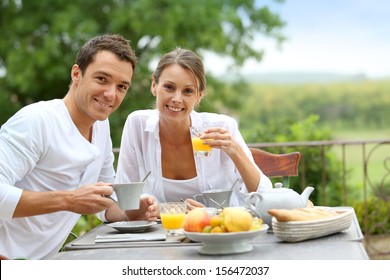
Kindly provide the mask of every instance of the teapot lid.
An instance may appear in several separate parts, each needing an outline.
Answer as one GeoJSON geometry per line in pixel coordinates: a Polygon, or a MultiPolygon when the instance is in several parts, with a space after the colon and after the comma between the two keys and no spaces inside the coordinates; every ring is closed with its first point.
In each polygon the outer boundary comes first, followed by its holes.
{"type": "Polygon", "coordinates": [[[280,182],[278,182],[274,184],[274,189],[273,187],[270,191],[278,193],[292,192],[294,190],[287,188],[283,188],[283,184],[280,182]]]}
{"type": "Polygon", "coordinates": [[[274,188],[283,188],[283,184],[281,182],[277,182],[274,184],[274,188]]]}

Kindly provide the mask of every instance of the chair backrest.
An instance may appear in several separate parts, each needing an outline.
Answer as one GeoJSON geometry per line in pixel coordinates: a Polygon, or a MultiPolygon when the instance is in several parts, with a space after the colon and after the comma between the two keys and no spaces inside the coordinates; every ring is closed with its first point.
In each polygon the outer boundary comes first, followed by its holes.
{"type": "Polygon", "coordinates": [[[301,156],[300,152],[295,152],[283,154],[276,154],[264,151],[260,149],[254,148],[250,148],[255,162],[266,176],[270,178],[282,178],[283,182],[283,186],[287,188],[289,187],[289,177],[298,175],[298,167],[301,156]]]}

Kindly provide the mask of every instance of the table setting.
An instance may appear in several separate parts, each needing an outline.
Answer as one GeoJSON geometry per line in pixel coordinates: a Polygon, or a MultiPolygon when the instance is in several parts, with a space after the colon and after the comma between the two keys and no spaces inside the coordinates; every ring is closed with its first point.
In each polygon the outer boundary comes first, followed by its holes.
{"type": "Polygon", "coordinates": [[[222,259],[266,259],[270,260],[275,259],[368,259],[368,256],[362,244],[363,235],[352,207],[331,207],[332,211],[338,211],[342,216],[344,212],[352,216],[352,222],[347,229],[331,234],[320,237],[307,239],[302,241],[285,241],[277,235],[276,231],[272,233],[267,230],[267,225],[257,230],[239,233],[235,232],[212,233],[188,232],[183,229],[181,239],[166,240],[166,231],[160,222],[141,232],[122,232],[105,223],[101,224],[82,236],[66,245],[63,252],[59,252],[49,259],[163,259],[211,259],[215,258],[222,259]],[[136,235],[138,239],[125,236],[129,234],[136,235]],[[229,244],[227,247],[228,251],[223,251],[224,244],[229,244]],[[148,240],[148,236],[155,236],[148,240]],[[155,238],[160,240],[151,240],[155,238]]]}
{"type": "MultiPolygon", "coordinates": [[[[123,229],[116,223],[104,223],[98,226],[86,234],[71,242],[64,247],[64,251],[103,248],[122,248],[158,246],[203,246],[202,242],[210,243],[214,242],[212,238],[218,239],[222,237],[229,241],[227,243],[237,242],[235,235],[238,233],[204,233],[197,231],[187,232],[180,228],[178,237],[174,239],[166,237],[166,228],[165,230],[160,222],[137,221],[134,227],[127,227],[125,221],[123,229]],[[142,230],[138,230],[141,225],[142,230]]],[[[313,237],[305,235],[305,240],[313,239],[322,242],[347,241],[363,241],[363,235],[361,231],[355,214],[352,207],[332,207],[330,211],[336,211],[340,214],[339,218],[329,218],[322,221],[322,228],[326,227],[325,223],[330,223],[339,219],[345,229],[339,229],[337,233],[331,233],[317,237],[313,237]],[[345,219],[350,219],[350,224],[346,224],[345,219]]],[[[249,237],[248,243],[253,244],[257,244],[295,242],[299,241],[300,243],[307,242],[303,240],[295,240],[301,237],[290,233],[291,231],[302,232],[296,229],[304,222],[286,222],[285,227],[279,230],[283,222],[279,222],[275,225],[274,217],[274,227],[278,229],[274,232],[269,232],[267,223],[263,225],[259,232],[249,233],[244,233],[245,237],[249,237]],[[293,223],[298,223],[298,226],[292,226],[293,223]]],[[[308,228],[308,220],[305,224],[308,228]]],[[[217,250],[215,253],[220,254],[217,250]]],[[[319,222],[314,221],[314,224],[319,222]]]]}
{"type": "Polygon", "coordinates": [[[158,222],[140,221],[103,223],[84,235],[66,245],[61,253],[53,258],[97,258],[109,259],[136,258],[147,259],[151,258],[166,259],[178,258],[185,259],[199,259],[216,257],[224,259],[241,259],[250,258],[259,259],[302,258],[325,259],[351,258],[368,259],[367,255],[361,243],[363,236],[353,208],[349,207],[335,207],[315,206],[308,200],[313,188],[305,189],[301,195],[290,189],[281,188],[267,193],[246,194],[244,206],[236,207],[226,206],[226,195],[203,196],[214,203],[205,208],[188,209],[185,201],[163,203],[159,204],[161,218],[158,222]]]}

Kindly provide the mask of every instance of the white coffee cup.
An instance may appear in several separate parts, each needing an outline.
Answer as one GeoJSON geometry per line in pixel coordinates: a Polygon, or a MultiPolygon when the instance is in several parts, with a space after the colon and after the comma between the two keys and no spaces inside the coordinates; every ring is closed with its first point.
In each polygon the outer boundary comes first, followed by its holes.
{"type": "Polygon", "coordinates": [[[192,197],[197,201],[204,204],[207,207],[212,207],[216,208],[227,207],[230,205],[230,201],[232,193],[232,189],[213,189],[204,191],[200,194],[196,194],[196,195],[192,197]],[[218,204],[214,203],[217,202],[218,204]]]}
{"type": "Polygon", "coordinates": [[[120,208],[124,210],[128,210],[139,209],[140,205],[140,196],[141,198],[143,188],[145,183],[143,182],[133,182],[129,183],[119,184],[114,184],[112,185],[113,189],[115,192],[118,200],[118,204],[120,208]]]}

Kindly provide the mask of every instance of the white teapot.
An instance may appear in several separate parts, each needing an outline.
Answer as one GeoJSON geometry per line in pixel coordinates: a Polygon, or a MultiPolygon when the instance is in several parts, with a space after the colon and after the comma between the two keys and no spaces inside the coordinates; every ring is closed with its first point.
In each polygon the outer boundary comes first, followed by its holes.
{"type": "Polygon", "coordinates": [[[299,194],[292,189],[284,188],[282,183],[275,183],[275,187],[270,190],[257,192],[252,192],[246,195],[245,200],[247,205],[254,213],[262,218],[264,223],[268,225],[270,230],[272,227],[272,216],[268,212],[268,210],[273,209],[290,209],[303,208],[307,205],[310,195],[314,189],[313,187],[306,187],[302,194],[299,194]]]}

